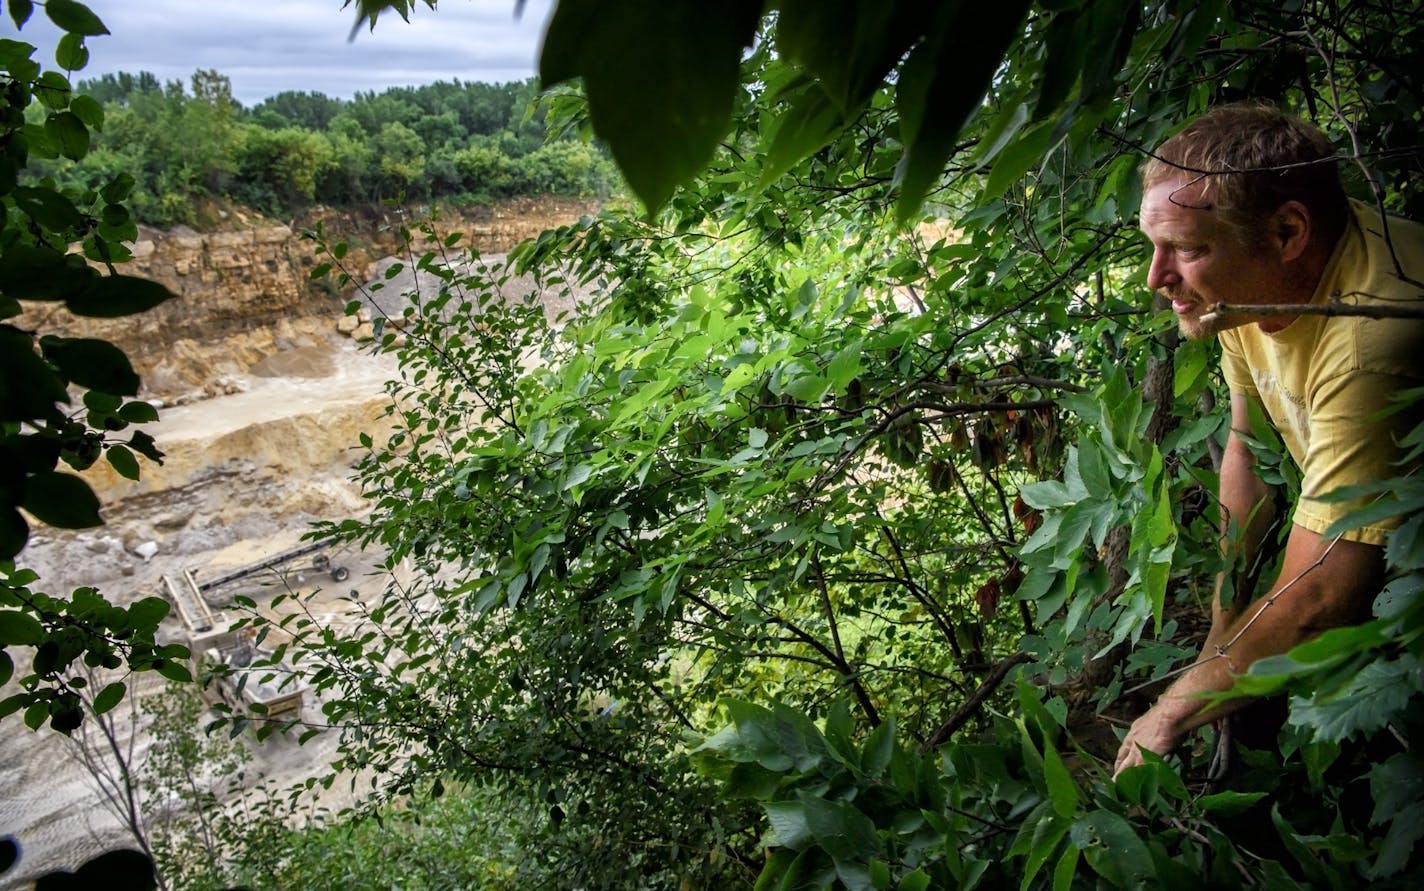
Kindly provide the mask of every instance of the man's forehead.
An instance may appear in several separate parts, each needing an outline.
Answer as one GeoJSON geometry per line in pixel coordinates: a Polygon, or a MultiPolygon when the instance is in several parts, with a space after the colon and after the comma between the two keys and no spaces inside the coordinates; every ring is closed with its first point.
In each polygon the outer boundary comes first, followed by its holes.
{"type": "Polygon", "coordinates": [[[1139,214],[1139,227],[1146,233],[1188,230],[1199,231],[1203,227],[1210,227],[1216,218],[1210,212],[1209,186],[1199,178],[1187,179],[1168,179],[1158,183],[1144,191],[1139,214]]]}

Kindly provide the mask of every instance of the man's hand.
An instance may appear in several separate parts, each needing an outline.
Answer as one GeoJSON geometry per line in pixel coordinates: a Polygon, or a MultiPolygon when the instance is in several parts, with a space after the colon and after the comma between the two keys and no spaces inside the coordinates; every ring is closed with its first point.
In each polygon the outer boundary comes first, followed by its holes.
{"type": "Polygon", "coordinates": [[[1123,741],[1116,757],[1113,776],[1115,780],[1126,769],[1145,763],[1140,749],[1146,749],[1164,757],[1176,746],[1184,732],[1177,729],[1178,721],[1160,701],[1134,722],[1123,741]]]}

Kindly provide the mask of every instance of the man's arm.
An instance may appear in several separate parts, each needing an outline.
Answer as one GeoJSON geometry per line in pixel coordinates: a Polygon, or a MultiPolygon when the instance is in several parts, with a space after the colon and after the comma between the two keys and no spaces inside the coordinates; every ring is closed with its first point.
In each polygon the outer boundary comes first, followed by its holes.
{"type": "MultiPolygon", "coordinates": [[[[1244,604],[1237,602],[1223,608],[1221,595],[1223,586],[1236,566],[1248,566],[1255,560],[1273,519],[1272,487],[1261,480],[1255,469],[1255,457],[1239,434],[1250,432],[1249,396],[1234,392],[1231,396],[1231,422],[1219,475],[1218,499],[1221,511],[1221,548],[1227,567],[1218,579],[1211,607],[1212,626],[1207,641],[1207,649],[1219,641],[1220,634],[1239,615],[1244,604]]],[[[1232,577],[1231,582],[1241,583],[1241,579],[1232,577]]]]}
{"type": "Polygon", "coordinates": [[[1165,756],[1186,733],[1244,706],[1249,700],[1235,699],[1205,708],[1200,695],[1230,689],[1235,674],[1243,673],[1258,659],[1282,653],[1328,629],[1364,620],[1383,579],[1383,552],[1377,546],[1342,540],[1332,540],[1296,525],[1289,535],[1281,575],[1267,596],[1245,608],[1210,641],[1192,668],[1182,675],[1130,729],[1117,756],[1114,774],[1143,762],[1139,746],[1165,756]]]}
{"type": "MultiPolygon", "coordinates": [[[[1213,600],[1213,624],[1206,643],[1194,666],[1181,676],[1131,728],[1116,758],[1115,774],[1142,762],[1139,745],[1164,756],[1187,733],[1246,704],[1247,700],[1237,699],[1204,709],[1200,694],[1229,690],[1235,674],[1243,673],[1256,659],[1285,652],[1326,629],[1363,620],[1383,578],[1383,553],[1379,547],[1343,540],[1333,542],[1305,528],[1293,525],[1279,577],[1266,596],[1245,608],[1222,609],[1219,596],[1213,600]]],[[[1248,429],[1246,396],[1232,394],[1232,429],[1221,469],[1220,496],[1223,512],[1223,547],[1229,557],[1240,555],[1253,558],[1270,523],[1268,509],[1259,506],[1271,491],[1256,475],[1250,451],[1234,432],[1248,429]],[[1229,530],[1232,520],[1241,530],[1233,535],[1229,530]]]]}

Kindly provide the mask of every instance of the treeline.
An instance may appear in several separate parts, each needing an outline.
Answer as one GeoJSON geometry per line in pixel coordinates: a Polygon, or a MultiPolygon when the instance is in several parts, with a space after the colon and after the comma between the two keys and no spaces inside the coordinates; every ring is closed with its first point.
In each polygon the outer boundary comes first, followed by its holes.
{"type": "Polygon", "coordinates": [[[50,161],[44,171],[64,185],[98,189],[120,172],[129,172],[137,182],[131,204],[140,221],[159,226],[196,223],[201,197],[228,199],[278,217],[288,217],[313,204],[351,206],[404,197],[405,201],[452,200],[475,204],[518,195],[607,196],[618,184],[617,174],[604,149],[569,134],[550,135],[542,117],[529,111],[537,91],[533,82],[495,84],[450,82],[358,94],[349,101],[297,90],[279,94],[247,109],[233,98],[229,78],[216,71],[198,70],[187,90],[180,81],[161,82],[150,72],[110,74],[79,82],[77,91],[103,103],[104,120],[89,152],[77,164],[50,161]]]}

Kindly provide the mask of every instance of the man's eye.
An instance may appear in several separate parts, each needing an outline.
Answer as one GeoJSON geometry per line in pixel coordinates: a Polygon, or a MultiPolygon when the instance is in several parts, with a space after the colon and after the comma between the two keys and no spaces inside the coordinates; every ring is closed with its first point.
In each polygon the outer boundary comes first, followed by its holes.
{"type": "Polygon", "coordinates": [[[1184,257],[1189,258],[1200,256],[1203,252],[1204,248],[1197,246],[1182,246],[1177,248],[1177,252],[1184,257]]]}

